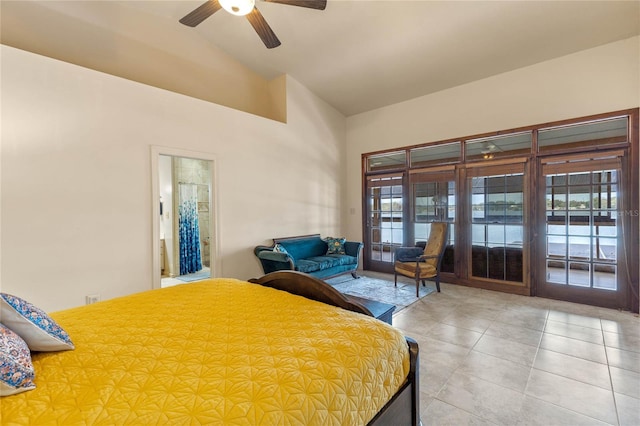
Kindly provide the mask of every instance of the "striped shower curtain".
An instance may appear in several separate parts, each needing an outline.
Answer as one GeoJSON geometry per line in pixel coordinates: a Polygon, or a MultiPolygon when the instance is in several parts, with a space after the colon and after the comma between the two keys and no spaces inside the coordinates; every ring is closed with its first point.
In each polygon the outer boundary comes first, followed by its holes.
{"type": "Polygon", "coordinates": [[[178,210],[179,234],[180,274],[181,275],[197,272],[202,269],[202,265],[200,244],[197,202],[197,185],[179,183],[179,206],[178,210]]]}

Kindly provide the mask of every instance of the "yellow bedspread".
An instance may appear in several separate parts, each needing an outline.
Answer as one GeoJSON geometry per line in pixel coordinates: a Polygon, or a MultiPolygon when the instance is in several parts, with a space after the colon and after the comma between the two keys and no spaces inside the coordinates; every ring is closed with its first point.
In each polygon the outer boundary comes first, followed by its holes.
{"type": "Polygon", "coordinates": [[[373,417],[399,388],[410,370],[407,343],[397,330],[375,319],[250,283],[229,279],[216,279],[146,292],[56,313],[51,315],[70,335],[77,349],[71,351],[33,354],[37,389],[0,399],[1,424],[39,425],[54,424],[154,425],[158,424],[193,425],[241,424],[252,425],[364,425],[373,417]]]}

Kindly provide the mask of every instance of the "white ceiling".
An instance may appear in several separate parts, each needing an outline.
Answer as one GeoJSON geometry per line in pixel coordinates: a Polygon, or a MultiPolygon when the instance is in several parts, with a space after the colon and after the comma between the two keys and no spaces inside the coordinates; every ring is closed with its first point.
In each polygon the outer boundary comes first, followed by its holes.
{"type": "MultiPolygon", "coordinates": [[[[162,26],[165,37],[180,39],[184,31],[192,31],[208,43],[215,45],[267,79],[287,73],[347,116],[374,109],[582,50],[640,34],[640,1],[479,1],[329,0],[325,11],[257,1],[256,5],[283,44],[275,49],[266,49],[246,19],[221,10],[193,29],[178,23],[179,19],[201,4],[203,0],[167,0],[163,1],[70,1],[64,6],[68,10],[78,7],[77,20],[90,19],[88,12],[95,3],[103,10],[106,2],[112,13],[101,15],[102,19],[120,19],[129,13],[144,16],[162,26]]],[[[118,46],[97,45],[96,49],[114,49],[118,46]]],[[[205,50],[195,54],[206,55],[205,50]]]]}

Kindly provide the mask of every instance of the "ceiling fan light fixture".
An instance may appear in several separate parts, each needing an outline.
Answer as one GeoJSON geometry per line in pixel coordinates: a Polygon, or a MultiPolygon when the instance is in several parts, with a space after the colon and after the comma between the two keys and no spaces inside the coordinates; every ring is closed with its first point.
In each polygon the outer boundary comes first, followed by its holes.
{"type": "Polygon", "coordinates": [[[227,11],[232,14],[239,16],[244,16],[251,12],[255,6],[255,0],[219,0],[220,5],[227,11]]]}

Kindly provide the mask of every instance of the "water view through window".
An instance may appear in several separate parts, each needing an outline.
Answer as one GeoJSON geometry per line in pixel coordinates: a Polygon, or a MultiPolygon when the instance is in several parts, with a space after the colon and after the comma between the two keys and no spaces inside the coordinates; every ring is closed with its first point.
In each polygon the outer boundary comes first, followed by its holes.
{"type": "Polygon", "coordinates": [[[551,283],[611,290],[617,290],[617,199],[618,175],[615,169],[595,172],[558,174],[546,176],[546,212],[547,224],[546,259],[547,281],[551,283]]]}

